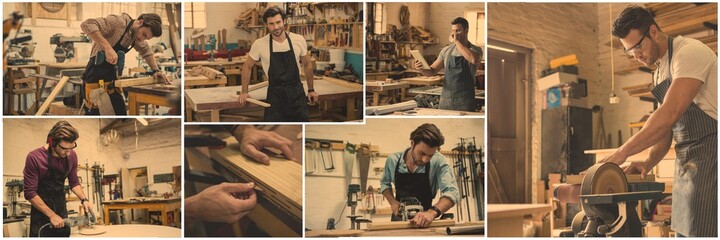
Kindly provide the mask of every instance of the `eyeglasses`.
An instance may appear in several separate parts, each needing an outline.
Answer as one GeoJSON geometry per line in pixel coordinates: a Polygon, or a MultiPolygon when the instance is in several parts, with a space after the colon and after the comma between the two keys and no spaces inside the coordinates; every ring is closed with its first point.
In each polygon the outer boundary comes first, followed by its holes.
{"type": "Polygon", "coordinates": [[[74,142],[74,146],[69,148],[66,148],[59,144],[58,145],[60,148],[61,149],[64,151],[68,151],[76,148],[77,146],[77,142],[74,142]]]}
{"type": "Polygon", "coordinates": [[[643,47],[642,44],[647,36],[649,32],[650,28],[648,28],[643,34],[641,40],[636,44],[630,48],[623,51],[625,52],[625,53],[630,55],[633,56],[635,55],[635,52],[639,52],[642,48],[643,47]]]}

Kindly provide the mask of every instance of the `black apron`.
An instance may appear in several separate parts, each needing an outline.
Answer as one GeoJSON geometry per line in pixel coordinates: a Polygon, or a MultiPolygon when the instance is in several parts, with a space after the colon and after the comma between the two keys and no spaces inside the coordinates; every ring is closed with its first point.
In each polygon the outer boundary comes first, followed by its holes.
{"type": "MultiPolygon", "coordinates": [[[[116,115],[127,115],[127,111],[122,94],[119,89],[115,89],[114,80],[117,80],[117,75],[115,70],[115,66],[104,60],[99,66],[94,63],[97,55],[90,58],[82,76],[83,82],[83,86],[82,90],[86,91],[85,83],[97,83],[103,79],[106,85],[106,89],[110,90],[114,89],[116,91],[108,91],[116,115]]],[[[113,50],[117,53],[120,51],[127,53],[132,49],[133,41],[129,48],[121,45],[121,41],[130,29],[135,20],[131,20],[126,27],[123,33],[116,43],[113,46],[113,50]]],[[[99,115],[99,110],[96,108],[91,108],[86,110],[86,115],[99,115]]],[[[86,97],[84,92],[81,96],[86,97]]],[[[122,71],[122,69],[118,69],[118,71],[122,71]]]]}
{"type": "Polygon", "coordinates": [[[439,104],[439,109],[476,112],[477,108],[477,103],[475,99],[475,95],[474,86],[476,69],[473,68],[473,65],[462,56],[452,56],[452,52],[456,49],[456,45],[452,45],[446,52],[445,66],[445,73],[442,91],[439,104]]]}
{"type": "MultiPolygon", "coordinates": [[[[48,151],[48,173],[46,177],[39,182],[37,192],[38,195],[50,209],[62,218],[67,218],[68,214],[64,190],[64,185],[65,179],[70,175],[70,164],[68,159],[59,159],[52,157],[49,148],[48,151]],[[60,170],[52,167],[51,161],[66,161],[67,165],[67,172],[60,172],[60,170]]],[[[38,234],[42,237],[70,237],[70,227],[66,226],[62,228],[55,228],[51,225],[45,227],[40,234],[38,232],[43,225],[50,223],[49,218],[38,209],[32,206],[31,211],[30,237],[38,237],[38,234]]]]}
{"type": "MultiPolygon", "coordinates": [[[[395,182],[396,194],[395,199],[398,201],[406,197],[416,197],[421,203],[425,211],[429,210],[432,206],[432,202],[434,195],[431,189],[429,173],[430,175],[430,163],[426,164],[424,173],[399,173],[399,167],[401,162],[411,149],[407,149],[398,161],[394,172],[395,176],[395,182]]],[[[403,217],[392,214],[391,221],[401,221],[403,217]]]]}
{"type": "Polygon", "coordinates": [[[305,93],[297,64],[292,42],[289,35],[285,32],[287,41],[291,50],[284,52],[273,52],[273,38],[269,35],[270,61],[268,72],[269,83],[266,101],[272,106],[264,110],[264,119],[268,122],[309,122],[309,111],[305,93]]]}
{"type": "MultiPolygon", "coordinates": [[[[717,121],[703,111],[699,106],[692,102],[686,111],[673,126],[673,136],[676,142],[676,156],[672,198],[672,229],[682,235],[692,237],[717,237],[717,121]]],[[[673,39],[671,36],[668,41],[668,64],[669,76],[653,88],[652,93],[661,104],[672,82],[672,70],[673,39]]]]}

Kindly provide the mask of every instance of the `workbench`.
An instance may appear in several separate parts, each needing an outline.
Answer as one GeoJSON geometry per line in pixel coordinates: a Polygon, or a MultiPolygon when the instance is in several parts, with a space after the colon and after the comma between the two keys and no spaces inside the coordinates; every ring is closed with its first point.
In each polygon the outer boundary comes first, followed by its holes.
{"type": "Polygon", "coordinates": [[[65,62],[63,63],[39,63],[39,65],[45,67],[45,74],[51,76],[79,76],[86,68],[87,62],[83,63],[77,62],[65,62]],[[73,74],[65,74],[70,71],[76,72],[73,74]]]}
{"type": "Polygon", "coordinates": [[[105,233],[94,235],[82,235],[76,228],[72,230],[70,237],[104,238],[109,237],[118,238],[123,237],[168,238],[181,238],[181,228],[144,224],[125,224],[123,225],[96,225],[95,227],[106,231],[105,233]]]}
{"type": "MultiPolygon", "coordinates": [[[[448,237],[446,230],[447,227],[433,227],[429,228],[422,228],[383,230],[374,231],[360,230],[346,230],[342,229],[330,231],[326,230],[321,230],[307,231],[305,234],[306,237],[332,237],[330,236],[338,237],[345,236],[368,237],[419,237],[448,237]]],[[[476,226],[477,223],[470,224],[464,223],[458,223],[453,227],[470,226],[476,226]]],[[[477,234],[473,235],[462,235],[465,236],[470,236],[477,237],[483,235],[477,234]]]]}
{"type": "Polygon", "coordinates": [[[176,197],[176,198],[165,199],[161,198],[152,198],[142,199],[138,201],[122,200],[104,201],[102,203],[104,214],[104,221],[105,225],[110,225],[109,212],[114,210],[137,209],[146,209],[149,211],[161,211],[161,221],[163,226],[169,226],[168,217],[167,212],[174,212],[174,215],[173,215],[175,226],[180,226],[180,217],[181,199],[176,197]]]}
{"type": "Polygon", "coordinates": [[[553,219],[552,212],[552,208],[550,204],[487,204],[487,230],[486,230],[488,237],[523,237],[523,223],[525,215],[544,214],[549,213],[551,214],[549,219],[553,219]]]}
{"type": "Polygon", "coordinates": [[[380,95],[382,94],[386,95],[397,96],[395,92],[399,90],[400,100],[401,102],[405,98],[407,91],[409,87],[409,83],[403,81],[399,81],[390,83],[386,83],[383,81],[367,81],[366,84],[366,91],[373,94],[372,106],[378,106],[379,104],[380,95]]]}
{"type": "MultiPolygon", "coordinates": [[[[185,89],[185,96],[187,121],[192,121],[193,112],[206,111],[210,112],[212,122],[220,122],[220,111],[228,109],[237,109],[241,107],[237,100],[237,92],[241,90],[241,86],[231,86],[229,87],[203,88],[197,89],[185,89]]],[[[355,107],[356,101],[362,97],[363,93],[362,85],[327,77],[314,80],[314,88],[319,96],[319,101],[346,100],[346,121],[355,120],[355,107]]],[[[251,98],[263,101],[266,99],[268,87],[261,87],[249,93],[251,98]]],[[[307,83],[302,81],[305,92],[307,89],[307,83]]]]}
{"type": "Polygon", "coordinates": [[[227,77],[224,76],[215,78],[216,79],[211,79],[204,75],[200,74],[196,76],[193,76],[186,70],[183,76],[183,84],[185,89],[189,88],[198,87],[222,87],[226,86],[227,82],[227,77]]]}
{"type": "MultiPolygon", "coordinates": [[[[141,85],[124,87],[123,90],[128,93],[128,115],[139,115],[140,109],[140,104],[148,104],[161,106],[172,107],[172,105],[169,100],[170,95],[178,90],[174,89],[171,84],[170,87],[165,87],[169,85],[151,84],[153,85],[141,85]]],[[[148,115],[148,109],[146,105],[145,111],[145,115],[148,115]]]]}
{"type": "MultiPolygon", "coordinates": [[[[246,61],[247,55],[245,56],[233,57],[233,61],[230,62],[225,59],[217,59],[220,61],[189,61],[185,62],[185,69],[190,69],[196,66],[204,66],[213,68],[219,70],[222,66],[225,70],[225,75],[230,76],[240,76],[242,67],[246,61]]],[[[257,70],[260,63],[259,60],[253,67],[251,73],[251,79],[256,82],[258,78],[257,70]]],[[[230,84],[233,85],[241,85],[238,80],[238,84],[230,84]]]]}

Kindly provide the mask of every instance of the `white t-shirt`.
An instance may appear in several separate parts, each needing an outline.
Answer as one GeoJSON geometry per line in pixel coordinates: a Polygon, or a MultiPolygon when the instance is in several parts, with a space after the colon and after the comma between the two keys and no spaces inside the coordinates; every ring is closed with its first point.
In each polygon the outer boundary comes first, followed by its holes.
{"type": "MultiPolygon", "coordinates": [[[[268,34],[254,41],[248,54],[254,61],[260,61],[266,76],[269,71],[270,61],[270,53],[269,42],[270,34],[268,34]]],[[[299,62],[301,56],[305,56],[307,53],[307,43],[302,35],[297,34],[285,31],[289,34],[290,39],[292,42],[296,60],[298,65],[298,70],[302,69],[299,62]]],[[[273,39],[273,52],[286,52],[291,50],[286,38],[282,43],[277,42],[273,39]]]]}
{"type": "MultiPolygon", "coordinates": [[[[676,36],[673,41],[673,47],[672,66],[671,68],[673,80],[680,78],[691,78],[699,80],[704,83],[693,100],[696,105],[715,120],[717,120],[717,91],[718,87],[717,82],[718,78],[717,71],[717,56],[711,49],[701,42],[695,39],[685,38],[681,36],[676,36]]],[[[666,51],[665,55],[660,59],[656,75],[654,80],[656,85],[668,77],[668,52],[666,51]]]]}

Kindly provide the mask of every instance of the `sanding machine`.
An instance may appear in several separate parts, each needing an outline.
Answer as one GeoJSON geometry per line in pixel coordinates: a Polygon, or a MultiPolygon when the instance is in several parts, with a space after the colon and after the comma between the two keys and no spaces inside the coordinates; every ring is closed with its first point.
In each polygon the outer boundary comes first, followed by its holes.
{"type": "Polygon", "coordinates": [[[561,184],[554,188],[553,193],[556,200],[565,203],[580,203],[582,210],[573,219],[570,231],[563,231],[559,236],[574,237],[602,237],[606,236],[621,237],[643,237],[643,227],[636,209],[640,200],[661,199],[664,188],[664,183],[652,182],[646,182],[628,183],[626,175],[620,167],[613,163],[604,163],[595,165],[589,168],[580,185],[561,184]]]}

